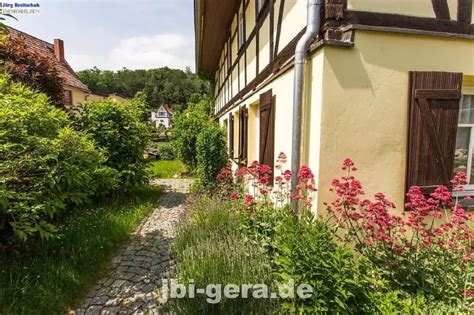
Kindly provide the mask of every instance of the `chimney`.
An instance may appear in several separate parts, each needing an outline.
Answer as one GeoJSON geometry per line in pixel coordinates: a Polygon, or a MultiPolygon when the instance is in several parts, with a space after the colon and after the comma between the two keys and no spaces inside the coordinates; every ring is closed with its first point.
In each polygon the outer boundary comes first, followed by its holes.
{"type": "Polygon", "coordinates": [[[65,61],[64,47],[64,43],[63,40],[59,39],[54,39],[54,52],[55,56],[58,61],[63,62],[65,61]]]}

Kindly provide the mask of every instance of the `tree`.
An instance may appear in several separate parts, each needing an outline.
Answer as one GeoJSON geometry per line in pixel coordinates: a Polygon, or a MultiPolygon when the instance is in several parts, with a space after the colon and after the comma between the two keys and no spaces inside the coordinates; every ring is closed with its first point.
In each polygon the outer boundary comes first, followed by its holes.
{"type": "Polygon", "coordinates": [[[63,100],[64,96],[63,81],[56,69],[55,65],[50,59],[39,54],[26,49],[24,42],[24,38],[21,36],[17,38],[8,37],[4,40],[0,42],[0,58],[4,63],[4,69],[10,76],[13,81],[25,84],[37,91],[45,93],[50,99],[55,106],[63,108],[64,104],[63,100]]]}
{"type": "Polygon", "coordinates": [[[184,71],[177,69],[171,69],[167,67],[145,70],[131,70],[124,68],[118,71],[99,70],[96,66],[93,69],[85,70],[78,72],[80,79],[89,86],[92,92],[109,94],[114,93],[122,94],[128,97],[133,97],[138,91],[143,91],[150,109],[156,109],[162,104],[167,104],[172,106],[175,110],[179,112],[185,109],[191,98],[193,103],[210,93],[210,83],[201,79],[188,68],[184,71]]]}

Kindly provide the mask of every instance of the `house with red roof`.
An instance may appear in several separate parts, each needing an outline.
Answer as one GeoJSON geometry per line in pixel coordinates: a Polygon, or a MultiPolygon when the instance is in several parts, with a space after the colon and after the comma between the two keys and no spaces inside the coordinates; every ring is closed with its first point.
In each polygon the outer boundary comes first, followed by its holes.
{"type": "Polygon", "coordinates": [[[76,74],[65,58],[64,42],[60,39],[55,39],[53,44],[38,38],[10,27],[8,27],[9,35],[13,39],[22,37],[24,41],[25,47],[35,53],[52,60],[60,76],[63,80],[64,84],[65,98],[64,96],[66,106],[71,106],[83,102],[88,99],[90,91],[86,84],[83,83],[76,74]]]}

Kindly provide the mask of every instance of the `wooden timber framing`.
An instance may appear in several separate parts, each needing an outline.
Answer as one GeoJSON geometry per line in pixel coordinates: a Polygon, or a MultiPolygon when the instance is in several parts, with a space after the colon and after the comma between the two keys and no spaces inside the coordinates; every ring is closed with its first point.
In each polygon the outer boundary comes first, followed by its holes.
{"type": "MultiPolygon", "coordinates": [[[[255,1],[255,21],[248,21],[244,18],[245,39],[236,54],[231,45],[238,37],[239,23],[237,14],[237,24],[235,28],[229,30],[229,40],[225,43],[223,60],[219,62],[219,67],[217,71],[216,98],[220,103],[215,116],[220,117],[239,102],[268,82],[279,76],[280,68],[284,65],[289,68],[296,44],[303,33],[303,29],[282,49],[280,49],[280,35],[284,32],[282,28],[285,6],[285,0],[280,0],[277,5],[275,0],[266,0],[259,11],[255,1]],[[260,45],[262,40],[260,30],[269,17],[269,44],[269,64],[262,68],[260,45]],[[255,44],[255,76],[252,80],[248,79],[247,51],[251,44],[255,44]],[[256,23],[252,29],[247,29],[247,23],[256,23]],[[237,80],[236,86],[232,85],[232,80],[237,80]],[[230,56],[233,60],[227,61],[230,56]]],[[[472,23],[472,0],[458,0],[457,20],[452,20],[449,11],[445,4],[446,0],[431,0],[436,18],[409,16],[395,14],[347,10],[347,0],[323,0],[321,11],[322,20],[320,39],[311,46],[313,50],[323,45],[334,45],[352,47],[356,30],[368,30],[437,36],[442,37],[456,37],[470,39],[474,39],[474,27],[472,23]]],[[[238,8],[244,8],[243,14],[248,15],[245,9],[249,7],[250,0],[242,0],[238,8]]]]}
{"type": "MultiPolygon", "coordinates": [[[[259,30],[266,18],[270,12],[270,5],[268,5],[269,1],[276,1],[274,0],[267,0],[259,15],[254,27],[250,33],[244,35],[245,41],[241,48],[238,47],[238,53],[235,59],[232,63],[232,65],[224,79],[218,86],[217,91],[217,95],[219,95],[221,91],[225,86],[225,81],[227,81],[234,68],[238,65],[242,57],[244,60],[244,66],[245,64],[244,73],[245,76],[244,81],[245,82],[244,86],[247,85],[247,68],[246,70],[247,62],[247,58],[246,53],[249,46],[253,39],[257,39],[259,34],[259,30]]],[[[257,41],[256,50],[257,69],[257,74],[259,73],[258,69],[259,63],[259,50],[258,43],[257,41]]],[[[250,1],[246,1],[244,6],[246,9],[250,1]]],[[[246,29],[246,21],[244,16],[244,30],[246,29]]],[[[238,31],[238,24],[236,28],[236,34],[238,31]]],[[[221,71],[221,66],[220,65],[218,71],[221,71]]],[[[244,15],[245,17],[245,10],[244,11],[244,15]]]]}
{"type": "Polygon", "coordinates": [[[458,22],[468,23],[470,24],[472,20],[472,0],[458,0],[457,13],[457,18],[458,22]]]}
{"type": "Polygon", "coordinates": [[[371,26],[392,27],[397,28],[414,29],[423,31],[442,32],[460,34],[474,34],[472,27],[468,23],[464,22],[449,20],[444,20],[433,18],[419,17],[382,13],[377,13],[358,11],[345,11],[343,20],[344,24],[357,24],[371,26]]]}
{"type": "Polygon", "coordinates": [[[296,35],[276,57],[273,62],[269,63],[254,79],[245,86],[216,113],[216,116],[219,117],[234,105],[238,100],[242,98],[248,93],[256,89],[258,85],[271,76],[277,73],[282,65],[287,61],[293,57],[297,42],[301,37],[304,34],[305,28],[296,35]]]}
{"type": "Polygon", "coordinates": [[[446,20],[451,20],[450,16],[449,7],[447,1],[448,0],[431,0],[434,12],[437,19],[446,20]]]}

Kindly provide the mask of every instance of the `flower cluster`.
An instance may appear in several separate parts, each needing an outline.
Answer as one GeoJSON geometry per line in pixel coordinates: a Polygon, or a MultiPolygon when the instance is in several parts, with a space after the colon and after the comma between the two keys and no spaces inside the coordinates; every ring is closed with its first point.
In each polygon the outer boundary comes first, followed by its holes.
{"type": "MultiPolygon", "coordinates": [[[[331,190],[335,195],[334,201],[327,205],[330,216],[336,234],[342,236],[342,241],[354,244],[357,249],[378,265],[387,266],[388,272],[392,274],[394,278],[406,276],[407,269],[421,277],[428,274],[424,268],[429,265],[437,265],[434,269],[445,270],[451,279],[456,278],[449,274],[463,268],[464,263],[470,259],[472,251],[471,243],[473,235],[468,226],[468,222],[471,218],[463,209],[458,199],[453,197],[452,191],[448,187],[438,186],[430,193],[417,186],[411,187],[408,192],[404,215],[395,214],[395,204],[386,198],[385,194],[379,193],[375,194],[374,200],[365,199],[362,184],[351,173],[356,170],[353,160],[345,159],[342,168],[347,174],[341,178],[332,180],[331,190]],[[448,261],[452,264],[448,269],[444,265],[448,261]]],[[[453,189],[460,192],[466,181],[465,174],[457,173],[451,182],[453,189]]]]}
{"type": "Polygon", "coordinates": [[[292,199],[298,200],[304,209],[310,209],[313,204],[313,195],[316,190],[315,185],[315,178],[310,168],[306,166],[302,166],[298,173],[299,182],[296,191],[292,192],[290,188],[290,183],[292,175],[292,171],[284,169],[287,160],[287,156],[283,152],[278,155],[275,166],[276,175],[271,168],[256,161],[252,162],[248,167],[243,166],[238,168],[232,175],[230,164],[220,172],[217,179],[219,183],[223,183],[220,188],[229,192],[226,193],[231,199],[236,201],[240,200],[247,209],[259,205],[273,206],[279,208],[289,205],[292,199]],[[232,181],[232,185],[227,184],[232,181]]]}

